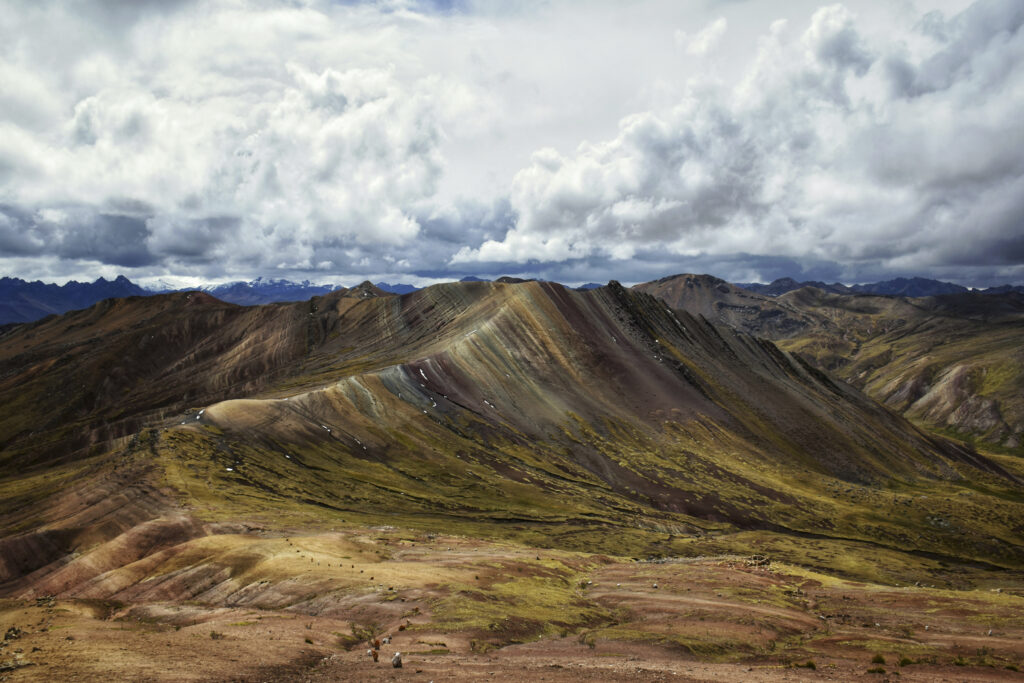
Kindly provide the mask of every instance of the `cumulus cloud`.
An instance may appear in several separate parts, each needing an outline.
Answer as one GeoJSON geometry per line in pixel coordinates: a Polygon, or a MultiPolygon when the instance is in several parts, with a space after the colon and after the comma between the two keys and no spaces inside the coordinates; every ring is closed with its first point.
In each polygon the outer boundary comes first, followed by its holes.
{"type": "MultiPolygon", "coordinates": [[[[654,246],[681,259],[742,253],[838,264],[848,278],[887,269],[931,273],[948,272],[953,265],[1002,264],[1001,273],[1019,277],[1024,163],[1018,151],[1024,139],[1024,30],[1024,6],[1012,0],[982,0],[951,19],[932,14],[915,28],[928,34],[928,45],[916,55],[899,43],[872,40],[854,14],[839,4],[818,9],[803,28],[777,21],[761,39],[756,56],[736,85],[692,80],[688,95],[670,110],[641,113],[622,119],[616,137],[581,145],[569,155],[542,149],[516,177],[510,197],[519,220],[505,237],[458,251],[452,262],[521,262],[582,258],[629,259],[654,246]]],[[[967,267],[960,277],[978,276],[967,267]]]]}
{"type": "MultiPolygon", "coordinates": [[[[54,76],[11,48],[0,58],[3,115],[0,149],[0,201],[17,208],[23,251],[42,241],[63,258],[137,267],[158,262],[184,265],[214,262],[261,268],[312,268],[329,263],[318,252],[336,247],[394,249],[417,239],[446,165],[440,147],[452,122],[477,113],[472,87],[439,74],[401,72],[394,62],[366,64],[332,48],[337,19],[350,33],[378,16],[368,8],[339,9],[342,18],[309,8],[245,8],[185,4],[175,12],[148,12],[129,4],[97,10],[102,19],[131,12],[130,35],[106,51],[88,42],[66,55],[71,68],[54,76]],[[70,91],[60,89],[63,77],[74,83],[70,91]],[[126,49],[129,61],[117,59],[126,49]]],[[[91,17],[52,5],[45,13],[57,27],[89,25],[91,17]]],[[[41,18],[24,10],[26,24],[41,18]]]]}
{"type": "Polygon", "coordinates": [[[746,280],[785,274],[851,280],[920,273],[977,283],[1024,279],[1023,214],[1024,5],[1016,0],[922,0],[919,14],[858,0],[806,10],[799,2],[781,9],[727,1],[687,7],[665,0],[590,3],[393,0],[372,3],[300,2],[26,2],[12,2],[0,22],[0,268],[13,275],[117,274],[221,278],[292,275],[351,281],[374,275],[430,277],[509,273],[571,280],[633,280],[696,268],[746,280]]]}

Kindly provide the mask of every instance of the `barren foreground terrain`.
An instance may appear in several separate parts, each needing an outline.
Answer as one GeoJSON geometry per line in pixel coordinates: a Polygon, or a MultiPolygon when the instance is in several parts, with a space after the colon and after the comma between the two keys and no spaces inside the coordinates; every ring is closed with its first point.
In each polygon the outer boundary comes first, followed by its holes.
{"type": "Polygon", "coordinates": [[[1000,587],[962,592],[917,586],[887,586],[834,579],[792,566],[732,556],[656,561],[622,561],[603,556],[532,549],[383,528],[292,538],[257,532],[206,538],[221,550],[251,557],[232,607],[210,607],[197,602],[158,601],[132,606],[112,601],[31,596],[0,602],[0,627],[7,635],[0,653],[1,681],[393,680],[397,681],[816,680],[984,681],[1021,679],[1017,669],[1024,661],[1024,591],[1000,587]],[[274,578],[288,574],[293,605],[267,606],[283,598],[274,578]],[[392,634],[375,664],[368,654],[368,637],[380,638],[392,634]],[[395,670],[389,660],[401,651],[404,667],[395,670]]]}

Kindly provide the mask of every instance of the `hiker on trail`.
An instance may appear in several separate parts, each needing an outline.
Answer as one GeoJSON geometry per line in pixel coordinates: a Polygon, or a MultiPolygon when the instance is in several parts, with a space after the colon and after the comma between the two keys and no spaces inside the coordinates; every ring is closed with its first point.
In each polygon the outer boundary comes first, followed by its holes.
{"type": "Polygon", "coordinates": [[[393,657],[391,661],[394,668],[402,668],[402,658],[400,652],[396,652],[393,657]]]}

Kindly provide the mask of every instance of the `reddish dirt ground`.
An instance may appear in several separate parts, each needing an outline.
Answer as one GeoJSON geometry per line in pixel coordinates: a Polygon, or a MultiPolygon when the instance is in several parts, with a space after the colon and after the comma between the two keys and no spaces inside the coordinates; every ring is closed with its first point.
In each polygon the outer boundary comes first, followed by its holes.
{"type": "MultiPolygon", "coordinates": [[[[592,603],[614,610],[619,622],[481,651],[472,647],[477,631],[440,631],[432,619],[430,588],[408,603],[422,609],[411,619],[393,619],[381,627],[395,639],[382,647],[377,664],[368,655],[366,642],[354,643],[343,609],[323,611],[337,616],[312,616],[296,611],[165,603],[124,606],[97,600],[49,599],[0,601],[0,632],[7,634],[0,649],[0,681],[307,681],[314,683],[333,681],[702,681],[1007,681],[1024,679],[1010,668],[1024,664],[1024,598],[1004,592],[954,592],[815,579],[797,569],[749,567],[733,559],[716,559],[671,563],[614,562],[598,566],[578,590],[592,603]],[[403,652],[403,668],[390,666],[394,652],[403,652]],[[814,670],[794,666],[814,662],[814,670]]],[[[481,547],[470,553],[438,548],[437,562],[522,560],[522,551],[481,547]]]]}

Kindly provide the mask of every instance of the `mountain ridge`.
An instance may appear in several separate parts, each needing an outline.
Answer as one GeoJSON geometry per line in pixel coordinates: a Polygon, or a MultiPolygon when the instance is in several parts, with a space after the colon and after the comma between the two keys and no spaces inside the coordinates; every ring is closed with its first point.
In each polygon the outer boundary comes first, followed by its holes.
{"type": "Polygon", "coordinates": [[[1013,449],[1024,443],[1024,363],[1019,344],[1024,335],[1024,296],[1013,291],[1000,293],[964,292],[917,298],[831,292],[807,286],[774,296],[743,290],[715,278],[682,274],[635,286],[664,299],[673,307],[695,312],[753,335],[765,337],[862,389],[881,402],[935,429],[945,430],[962,438],[978,438],[1013,449]]]}
{"type": "MultiPolygon", "coordinates": [[[[257,452],[268,444],[301,443],[318,450],[343,438],[345,458],[359,455],[358,443],[388,452],[388,441],[373,424],[379,418],[421,444],[414,452],[451,454],[449,442],[476,453],[481,439],[517,453],[524,438],[532,447],[572,453],[565,466],[598,478],[626,477],[610,489],[630,500],[626,480],[648,488],[644,503],[659,508],[658,496],[676,497],[673,470],[665,463],[643,475],[665,438],[703,441],[709,433],[754,457],[794,464],[823,476],[866,485],[892,477],[958,479],[964,466],[979,476],[1014,477],[993,463],[914,429],[872,402],[769,344],[669,309],[659,299],[613,284],[579,293],[551,282],[439,284],[404,297],[336,291],[304,303],[241,308],[199,293],[101,302],[92,309],[38,323],[3,337],[3,394],[20,422],[35,413],[32,429],[0,421],[7,468],[61,464],[72,453],[138,434],[148,424],[187,411],[173,433],[200,448],[214,447],[201,427],[212,425],[236,454],[257,452]],[[41,448],[33,434],[72,424],[96,426],[41,448]],[[599,444],[610,437],[644,454],[626,467],[599,444]],[[58,349],[68,360],[49,367],[46,348],[58,349]],[[206,407],[191,424],[188,411],[197,404],[206,407]],[[59,368],[70,363],[80,369],[80,379],[59,368]],[[832,455],[817,453],[819,443],[832,443],[832,455]],[[78,385],[96,387],[80,395],[78,385]]],[[[775,485],[729,455],[735,485],[761,498],[775,485]]],[[[748,525],[765,517],[755,507],[723,501],[715,518],[748,525]]]]}
{"type": "MultiPolygon", "coordinates": [[[[109,282],[102,277],[91,283],[68,282],[64,285],[48,284],[37,281],[32,282],[10,277],[0,278],[0,325],[29,322],[54,314],[85,308],[104,299],[131,296],[144,296],[175,291],[206,291],[226,302],[247,305],[299,301],[304,301],[344,287],[337,284],[315,285],[308,280],[296,282],[285,279],[263,278],[194,287],[176,288],[163,281],[153,288],[144,288],[121,275],[109,282]]],[[[767,285],[756,283],[739,283],[736,287],[760,294],[778,296],[805,286],[813,286],[828,291],[845,294],[881,294],[889,296],[928,296],[939,293],[961,293],[969,290],[958,285],[920,278],[900,278],[883,282],[850,286],[812,281],[798,282],[790,278],[781,278],[767,285]]],[[[420,289],[412,284],[379,282],[375,286],[384,291],[401,295],[420,289]]],[[[980,291],[993,294],[1012,292],[1024,293],[1024,286],[1005,285],[980,291]]],[[[597,283],[586,283],[579,289],[589,289],[603,286],[597,283]]],[[[483,278],[468,276],[462,281],[488,281],[483,278]]]]}
{"type": "Polygon", "coordinates": [[[92,283],[68,282],[63,285],[49,284],[38,281],[29,282],[16,278],[0,277],[0,324],[32,322],[48,315],[62,314],[70,310],[88,307],[102,299],[135,296],[145,296],[148,292],[120,274],[116,279],[109,281],[101,277],[92,283]]]}

